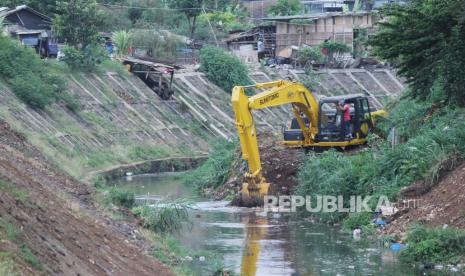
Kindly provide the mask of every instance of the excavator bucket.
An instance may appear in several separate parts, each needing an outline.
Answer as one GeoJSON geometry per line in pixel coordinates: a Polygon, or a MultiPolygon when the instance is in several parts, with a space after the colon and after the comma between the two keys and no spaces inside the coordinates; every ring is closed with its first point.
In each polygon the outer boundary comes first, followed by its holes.
{"type": "Polygon", "coordinates": [[[240,192],[240,201],[238,205],[244,207],[254,207],[263,205],[263,200],[264,196],[268,194],[270,183],[266,182],[264,177],[250,177],[246,176],[246,183],[243,183],[242,188],[240,192]]]}

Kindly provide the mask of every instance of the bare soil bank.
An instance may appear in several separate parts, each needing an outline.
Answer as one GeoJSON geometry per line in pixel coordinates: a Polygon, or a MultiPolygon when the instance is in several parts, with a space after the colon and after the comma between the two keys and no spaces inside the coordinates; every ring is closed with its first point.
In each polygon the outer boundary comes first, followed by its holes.
{"type": "Polygon", "coordinates": [[[94,190],[85,184],[77,181],[59,171],[34,147],[27,143],[21,135],[11,130],[6,123],[0,122],[0,176],[5,184],[0,191],[0,216],[21,231],[20,243],[26,245],[37,258],[43,269],[33,268],[20,258],[19,247],[15,242],[4,240],[0,245],[0,250],[10,252],[17,266],[25,275],[36,274],[75,275],[172,275],[171,270],[146,253],[149,248],[145,242],[137,237],[135,224],[111,220],[99,213],[93,199],[94,190]]]}

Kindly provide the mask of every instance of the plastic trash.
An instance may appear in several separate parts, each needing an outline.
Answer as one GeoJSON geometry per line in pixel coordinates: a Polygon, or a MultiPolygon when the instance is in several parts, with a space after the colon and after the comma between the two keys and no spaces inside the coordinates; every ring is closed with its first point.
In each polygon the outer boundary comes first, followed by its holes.
{"type": "Polygon", "coordinates": [[[405,247],[405,245],[398,243],[392,243],[390,247],[390,249],[394,251],[398,251],[405,247]]]}

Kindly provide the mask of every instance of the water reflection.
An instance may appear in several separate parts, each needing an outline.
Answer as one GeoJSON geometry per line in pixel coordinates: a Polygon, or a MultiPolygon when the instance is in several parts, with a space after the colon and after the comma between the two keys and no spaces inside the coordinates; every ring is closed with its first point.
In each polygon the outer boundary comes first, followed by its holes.
{"type": "MultiPolygon", "coordinates": [[[[196,203],[192,213],[193,228],[181,233],[178,237],[182,244],[196,250],[206,250],[220,253],[223,257],[225,266],[237,274],[249,276],[256,275],[404,275],[415,274],[408,267],[404,267],[399,263],[395,254],[388,249],[384,249],[375,244],[364,244],[360,242],[354,241],[350,233],[344,233],[339,229],[326,225],[313,223],[295,216],[284,216],[279,214],[265,213],[258,209],[252,209],[232,207],[227,206],[229,202],[220,202],[202,201],[196,203]]],[[[134,177],[130,183],[119,183],[130,189],[134,189],[139,192],[163,195],[173,194],[185,197],[194,193],[181,185],[178,179],[166,177],[147,178],[134,177]]],[[[198,275],[206,275],[215,268],[201,267],[208,262],[192,264],[198,266],[198,275]]]]}

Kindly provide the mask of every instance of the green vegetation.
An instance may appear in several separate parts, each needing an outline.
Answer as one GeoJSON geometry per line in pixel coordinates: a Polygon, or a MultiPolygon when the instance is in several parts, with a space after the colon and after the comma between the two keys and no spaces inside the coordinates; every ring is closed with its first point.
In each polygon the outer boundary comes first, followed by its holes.
{"type": "Polygon", "coordinates": [[[94,71],[98,70],[97,64],[98,65],[102,63],[108,59],[108,55],[104,48],[103,48],[98,45],[90,45],[90,44],[79,50],[80,49],[68,45],[63,48],[63,52],[64,56],[61,60],[70,66],[71,68],[83,71],[94,71]]]}
{"type": "Polygon", "coordinates": [[[465,24],[463,17],[465,10],[465,4],[463,0],[452,0],[448,1],[438,0],[424,1],[414,0],[405,5],[390,5],[383,10],[383,15],[389,17],[389,21],[381,23],[381,31],[372,37],[370,44],[374,46],[375,53],[382,58],[389,60],[398,65],[400,74],[406,78],[412,89],[412,95],[425,99],[429,97],[431,89],[438,84],[443,87],[442,93],[452,103],[458,102],[462,105],[465,104],[464,90],[465,84],[465,54],[465,24]]]}
{"type": "Polygon", "coordinates": [[[132,39],[133,43],[139,47],[144,48],[149,56],[156,57],[163,60],[170,61],[174,61],[176,57],[178,49],[185,44],[184,38],[171,32],[165,30],[149,29],[134,29],[132,32],[132,39]]]}
{"type": "Polygon", "coordinates": [[[343,228],[347,230],[352,230],[358,227],[369,225],[372,219],[372,214],[368,212],[361,212],[359,213],[351,213],[344,221],[343,228]]]}
{"type": "Polygon", "coordinates": [[[452,228],[430,228],[419,225],[414,225],[410,231],[407,238],[408,246],[401,253],[400,257],[402,261],[409,263],[418,263],[449,264],[457,264],[465,261],[465,231],[452,228]]]}
{"type": "Polygon", "coordinates": [[[20,249],[21,257],[30,265],[34,268],[40,270],[41,270],[42,267],[38,259],[37,258],[28,246],[24,244],[23,243],[20,247],[20,249]]]}
{"type": "Polygon", "coordinates": [[[311,68],[311,66],[315,63],[319,63],[323,62],[325,56],[321,53],[321,49],[318,47],[302,47],[298,52],[297,60],[300,65],[304,68],[311,68]]]}
{"type": "MultiPolygon", "coordinates": [[[[23,241],[23,235],[21,231],[14,225],[3,218],[0,218],[0,236],[2,239],[6,239],[15,244],[19,247],[19,256],[27,263],[33,268],[39,271],[44,270],[41,264],[35,255],[27,245],[23,241]]],[[[0,255],[0,275],[10,275],[12,275],[7,273],[9,272],[13,273],[14,276],[16,271],[13,260],[7,255],[0,255]],[[2,272],[7,272],[4,274],[2,272]]]]}
{"type": "Polygon", "coordinates": [[[20,275],[20,274],[17,269],[13,260],[9,254],[7,253],[0,252],[0,275],[4,275],[13,276],[20,275]]]}
{"type": "Polygon", "coordinates": [[[164,157],[169,156],[169,150],[163,147],[157,146],[135,146],[130,149],[130,150],[128,154],[128,157],[134,160],[145,160],[156,159],[164,157]]]}
{"type": "Polygon", "coordinates": [[[198,26],[197,30],[195,34],[196,38],[205,40],[213,43],[212,36],[213,31],[217,40],[226,38],[229,36],[229,32],[234,31],[243,30],[247,30],[254,25],[243,19],[248,16],[248,13],[239,9],[235,9],[233,10],[229,9],[223,12],[217,11],[205,13],[199,15],[198,20],[198,26]]]}
{"type": "MultiPolygon", "coordinates": [[[[446,106],[434,111],[432,102],[420,102],[407,96],[397,103],[390,111],[390,123],[385,123],[379,127],[385,130],[384,137],[388,136],[387,130],[392,126],[398,126],[397,131],[400,136],[409,140],[392,148],[389,142],[381,138],[372,137],[370,143],[371,147],[365,149],[354,155],[347,155],[334,151],[328,151],[315,157],[308,158],[300,170],[297,192],[303,195],[342,195],[348,198],[351,195],[374,195],[372,204],[376,205],[379,195],[386,195],[392,200],[396,200],[396,195],[400,188],[408,185],[416,180],[425,179],[431,185],[436,179],[444,161],[457,157],[464,157],[465,143],[465,113],[463,109],[451,106],[446,106]]],[[[341,213],[336,214],[322,214],[323,219],[331,221],[338,221],[346,216],[341,213]]]]}
{"type": "Polygon", "coordinates": [[[124,207],[129,209],[133,207],[135,202],[135,194],[132,192],[124,191],[117,187],[113,187],[108,190],[108,192],[109,198],[112,203],[119,206],[124,207]]]}
{"type": "Polygon", "coordinates": [[[13,242],[16,242],[18,239],[20,235],[20,231],[12,224],[3,218],[0,218],[0,231],[4,233],[5,237],[9,240],[13,242]]]}
{"type": "Polygon", "coordinates": [[[285,16],[296,15],[300,14],[304,11],[304,7],[303,6],[299,0],[278,0],[276,4],[277,5],[272,6],[267,9],[267,14],[270,16],[285,16]]]}
{"type": "Polygon", "coordinates": [[[115,44],[117,47],[117,55],[124,55],[128,53],[128,50],[132,43],[132,33],[128,31],[124,30],[120,30],[112,33],[112,40],[115,44]]]}
{"type": "Polygon", "coordinates": [[[65,39],[68,44],[79,49],[89,45],[95,43],[97,39],[99,25],[102,25],[102,15],[99,11],[96,0],[75,0],[73,1],[59,1],[56,3],[57,15],[54,20],[54,25],[59,36],[63,39],[65,39]]]}
{"type": "Polygon", "coordinates": [[[237,144],[233,142],[229,142],[222,139],[214,142],[212,150],[211,150],[207,159],[200,167],[190,172],[185,173],[182,180],[184,184],[192,186],[201,191],[207,188],[217,188],[224,184],[228,178],[230,169],[233,162],[236,157],[235,152],[236,146],[237,144]]]}
{"type": "Polygon", "coordinates": [[[52,66],[42,60],[30,49],[22,47],[18,42],[6,37],[0,36],[0,60],[3,60],[0,64],[0,74],[11,87],[14,93],[25,103],[34,108],[42,109],[58,100],[62,100],[66,103],[70,102],[70,97],[65,90],[66,88],[66,81],[53,71],[52,66]]]}
{"type": "Polygon", "coordinates": [[[327,62],[333,62],[336,58],[338,56],[342,54],[347,53],[351,51],[351,47],[346,44],[330,40],[324,42],[319,46],[327,50],[327,58],[328,58],[327,62]]]}
{"type": "Polygon", "coordinates": [[[181,229],[187,224],[189,223],[189,216],[188,212],[189,206],[186,202],[182,201],[160,201],[155,204],[150,206],[146,205],[135,207],[132,212],[143,219],[142,225],[146,228],[157,233],[172,233],[181,229]]]}
{"type": "Polygon", "coordinates": [[[237,85],[247,85],[252,83],[248,76],[248,70],[236,56],[220,48],[211,46],[206,46],[201,49],[200,56],[201,65],[200,70],[206,74],[207,78],[225,91],[231,93],[233,87],[237,85]]]}

